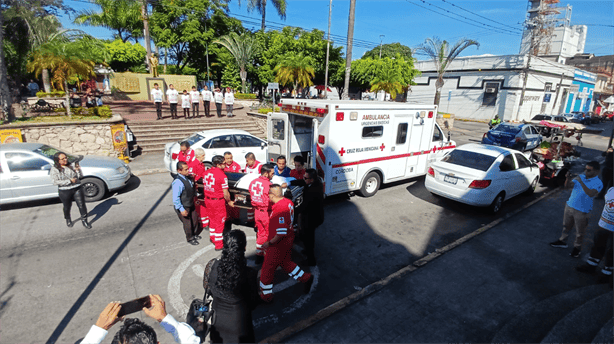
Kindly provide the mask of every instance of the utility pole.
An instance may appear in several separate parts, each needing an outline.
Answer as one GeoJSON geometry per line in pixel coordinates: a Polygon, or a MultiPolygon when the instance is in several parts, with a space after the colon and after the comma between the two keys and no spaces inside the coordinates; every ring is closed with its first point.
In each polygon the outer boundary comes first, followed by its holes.
{"type": "Polygon", "coordinates": [[[355,10],[356,0],[350,0],[349,19],[348,28],[346,61],[344,88],[342,99],[349,99],[349,88],[351,67],[352,55],[353,36],[354,28],[355,14],[355,10]]]}
{"type": "Polygon", "coordinates": [[[146,54],[147,54],[145,59],[147,67],[148,67],[149,71],[153,73],[151,69],[150,59],[151,55],[151,48],[150,39],[149,24],[147,6],[147,0],[142,0],[142,13],[144,28],[144,38],[145,42],[146,54]]]}
{"type": "Polygon", "coordinates": [[[386,36],[384,35],[379,35],[380,39],[380,48],[379,57],[381,60],[382,46],[382,38],[386,36]]]}
{"type": "MultiPolygon", "coordinates": [[[[560,79],[556,92],[555,99],[552,106],[551,115],[554,115],[554,110],[557,104],[560,91],[561,91],[563,79],[564,71],[561,71],[561,75],[560,79]]],[[[560,110],[559,108],[559,112],[560,114],[560,110]]]]}
{"type": "Polygon", "coordinates": [[[331,20],[332,12],[332,0],[330,0],[329,5],[329,14],[328,23],[327,44],[326,59],[325,76],[324,91],[324,95],[327,96],[328,82],[328,73],[329,61],[330,39],[331,20]]]}
{"type": "Polygon", "coordinates": [[[517,121],[524,101],[524,100],[526,89],[530,67],[530,64],[532,53],[534,41],[534,35],[532,29],[531,31],[531,38],[528,55],[527,62],[527,64],[524,71],[523,81],[523,85],[521,93],[520,102],[518,108],[518,110],[516,115],[516,119],[517,121]]]}

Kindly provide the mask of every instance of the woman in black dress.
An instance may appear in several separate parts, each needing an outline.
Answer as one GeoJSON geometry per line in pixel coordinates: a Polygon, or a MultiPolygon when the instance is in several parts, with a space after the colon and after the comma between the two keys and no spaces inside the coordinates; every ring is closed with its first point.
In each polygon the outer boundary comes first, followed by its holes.
{"type": "Polygon", "coordinates": [[[254,271],[247,267],[245,258],[246,240],[245,234],[239,230],[232,230],[224,236],[224,246],[220,260],[213,259],[206,266],[203,284],[205,289],[209,288],[213,298],[213,307],[214,314],[210,334],[211,343],[254,343],[255,339],[251,311],[255,306],[258,299],[254,271]]]}

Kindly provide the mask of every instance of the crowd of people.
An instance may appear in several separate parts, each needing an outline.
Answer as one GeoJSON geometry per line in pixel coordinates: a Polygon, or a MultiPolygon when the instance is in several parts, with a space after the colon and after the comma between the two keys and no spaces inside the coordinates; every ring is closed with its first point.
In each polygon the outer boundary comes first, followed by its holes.
{"type": "Polygon", "coordinates": [[[226,107],[226,115],[234,118],[233,109],[235,99],[233,91],[228,87],[224,89],[216,88],[212,91],[205,85],[201,92],[197,90],[196,86],[192,86],[191,91],[183,90],[181,94],[175,88],[173,84],[169,84],[165,94],[158,83],[154,83],[154,87],[151,91],[151,98],[156,108],[157,116],[157,120],[163,119],[162,112],[162,108],[165,98],[172,119],[179,119],[177,109],[180,103],[183,111],[183,115],[185,119],[200,117],[200,104],[202,100],[205,117],[212,117],[210,111],[212,101],[214,104],[218,118],[223,116],[222,109],[224,104],[226,107]]]}

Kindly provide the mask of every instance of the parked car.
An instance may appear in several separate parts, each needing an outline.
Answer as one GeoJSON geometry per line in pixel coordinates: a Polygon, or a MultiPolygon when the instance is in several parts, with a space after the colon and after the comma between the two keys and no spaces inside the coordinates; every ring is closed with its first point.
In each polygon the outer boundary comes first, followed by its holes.
{"type": "Polygon", "coordinates": [[[176,160],[172,160],[172,154],[180,152],[180,142],[185,141],[190,143],[191,149],[202,148],[205,150],[205,164],[211,166],[211,160],[214,155],[222,155],[227,151],[232,153],[235,161],[244,169],[245,167],[245,155],[249,152],[254,153],[257,161],[266,162],[268,149],[267,142],[248,133],[247,131],[234,129],[215,129],[213,130],[207,130],[195,133],[184,139],[177,142],[167,143],[165,147],[164,164],[168,171],[175,175],[176,171],[176,160]]]}
{"type": "Polygon", "coordinates": [[[590,116],[591,120],[591,123],[596,124],[604,121],[604,117],[592,111],[591,111],[587,113],[587,116],[590,116]]]}
{"type": "Polygon", "coordinates": [[[588,125],[592,123],[592,120],[590,116],[588,116],[582,112],[573,112],[573,117],[569,120],[574,123],[579,123],[584,125],[588,125]]]}
{"type": "MultiPolygon", "coordinates": [[[[50,170],[53,163],[53,155],[60,150],[51,146],[38,143],[14,143],[0,145],[0,204],[5,204],[54,198],[58,197],[58,187],[53,185],[50,175],[50,170]]],[[[79,163],[83,173],[81,181],[86,201],[90,202],[97,201],[103,198],[107,191],[111,192],[123,188],[131,176],[130,167],[122,161],[116,158],[87,155],[79,163]]],[[[69,162],[75,161],[78,157],[68,154],[69,162]]]]}
{"type": "Polygon", "coordinates": [[[533,193],[538,184],[540,173],[539,167],[527,159],[522,153],[508,148],[476,144],[468,144],[459,147],[450,152],[439,161],[433,163],[429,169],[425,181],[425,186],[431,193],[463,203],[480,207],[488,207],[491,212],[495,213],[500,210],[504,201],[524,192],[533,193]]]}
{"type": "Polygon", "coordinates": [[[523,151],[533,149],[539,146],[542,140],[542,136],[536,128],[529,124],[517,124],[505,122],[498,125],[484,134],[481,143],[486,144],[507,147],[514,149],[523,151]]]}
{"type": "Polygon", "coordinates": [[[560,122],[569,122],[568,118],[562,115],[551,115],[543,114],[539,114],[534,116],[531,120],[534,121],[543,121],[541,120],[560,122]]]}

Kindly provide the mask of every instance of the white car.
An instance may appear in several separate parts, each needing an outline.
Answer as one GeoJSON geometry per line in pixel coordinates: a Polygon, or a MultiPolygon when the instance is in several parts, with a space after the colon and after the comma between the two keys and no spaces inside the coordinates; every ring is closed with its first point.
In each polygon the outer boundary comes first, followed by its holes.
{"type": "Polygon", "coordinates": [[[175,174],[177,160],[172,160],[172,154],[180,152],[180,142],[185,141],[190,143],[191,149],[202,148],[205,150],[205,165],[211,166],[211,160],[214,155],[222,155],[226,152],[232,152],[234,161],[236,161],[244,170],[245,166],[245,155],[250,152],[254,153],[257,161],[266,162],[268,147],[267,142],[248,133],[247,131],[234,129],[215,129],[213,130],[207,130],[195,133],[183,140],[177,142],[167,143],[165,147],[164,165],[171,173],[175,174]]]}
{"type": "Polygon", "coordinates": [[[504,201],[524,192],[532,193],[538,184],[540,173],[538,166],[530,161],[520,151],[502,147],[477,144],[468,144],[457,148],[450,152],[439,161],[432,164],[425,178],[425,186],[431,193],[463,203],[475,206],[488,207],[494,213],[499,211],[504,201]]]}

